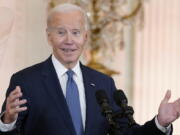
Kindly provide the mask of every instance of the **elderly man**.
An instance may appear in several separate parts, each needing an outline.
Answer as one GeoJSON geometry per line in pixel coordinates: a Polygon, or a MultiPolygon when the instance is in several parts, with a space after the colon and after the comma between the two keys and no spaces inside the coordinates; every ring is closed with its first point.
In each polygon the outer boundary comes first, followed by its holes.
{"type": "MultiPolygon", "coordinates": [[[[16,73],[12,76],[9,87],[7,91],[6,99],[3,106],[0,124],[0,133],[4,134],[15,135],[19,134],[24,135],[106,135],[108,131],[108,124],[105,118],[101,115],[99,106],[96,102],[95,94],[98,89],[104,89],[108,95],[111,104],[114,109],[117,108],[112,98],[113,93],[116,89],[112,78],[89,68],[83,65],[79,62],[79,58],[83,50],[86,40],[87,42],[88,29],[86,13],[79,7],[71,4],[64,4],[56,7],[49,14],[47,21],[47,33],[48,41],[53,51],[52,55],[46,60],[43,62],[30,67],[16,73]]],[[[124,127],[123,134],[134,135],[160,135],[171,134],[172,130],[171,123],[179,117],[180,111],[180,99],[172,103],[168,103],[170,96],[170,92],[167,93],[160,106],[158,116],[141,126],[137,124],[130,128],[125,128],[128,126],[128,122],[126,118],[121,118],[118,120],[120,127],[124,127]]]]}

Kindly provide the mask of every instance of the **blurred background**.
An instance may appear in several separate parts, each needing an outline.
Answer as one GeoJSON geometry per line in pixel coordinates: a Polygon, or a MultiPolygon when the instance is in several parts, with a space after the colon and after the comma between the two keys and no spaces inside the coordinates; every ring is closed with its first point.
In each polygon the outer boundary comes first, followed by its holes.
{"type": "MultiPolygon", "coordinates": [[[[46,28],[46,17],[49,10],[56,5],[60,3],[69,2],[77,4],[86,10],[89,17],[90,29],[91,33],[84,53],[81,59],[83,63],[89,66],[107,74],[113,77],[116,83],[117,88],[124,90],[129,100],[129,104],[133,106],[135,111],[134,117],[138,123],[142,124],[148,120],[152,119],[157,114],[159,105],[168,88],[172,91],[172,95],[171,102],[180,97],[180,82],[179,78],[180,74],[180,45],[180,7],[179,9],[180,1],[178,0],[95,0],[29,0],[0,0],[0,105],[1,107],[5,97],[5,93],[8,86],[11,75],[19,70],[44,60],[51,54],[51,50],[47,42],[45,30],[46,28]]],[[[174,135],[180,135],[180,120],[177,120],[174,124],[174,135]]]]}

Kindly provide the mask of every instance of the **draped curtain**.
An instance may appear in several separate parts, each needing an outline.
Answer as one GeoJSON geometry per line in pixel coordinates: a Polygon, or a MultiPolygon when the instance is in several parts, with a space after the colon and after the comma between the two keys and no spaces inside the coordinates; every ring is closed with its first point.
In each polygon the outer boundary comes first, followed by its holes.
{"type": "MultiPolygon", "coordinates": [[[[172,101],[180,96],[180,85],[179,81],[180,71],[180,45],[180,37],[179,39],[180,31],[180,7],[179,9],[180,1],[178,0],[145,0],[145,17],[144,28],[136,33],[134,38],[130,31],[134,31],[135,28],[127,27],[127,33],[125,47],[125,51],[120,51],[116,54],[114,62],[111,66],[116,68],[122,74],[114,76],[117,87],[127,90],[128,97],[135,110],[135,117],[136,121],[142,124],[149,119],[153,118],[157,112],[159,104],[167,89],[172,89],[172,101]],[[128,38],[130,34],[131,38],[128,38]],[[136,40],[134,44],[132,43],[136,40]]],[[[10,21],[9,29],[5,33],[7,38],[0,38],[0,107],[4,99],[5,91],[8,86],[10,77],[13,73],[23,68],[43,60],[50,54],[50,50],[47,44],[45,32],[46,25],[47,3],[51,0],[0,0],[0,10],[5,8],[8,12],[11,18],[7,21],[10,21]]],[[[174,123],[174,135],[180,135],[180,122],[179,120],[174,123]]],[[[0,15],[0,21],[4,20],[0,15]]],[[[5,12],[4,16],[8,14],[5,12]]],[[[2,26],[0,22],[0,29],[2,26]]]]}
{"type": "Polygon", "coordinates": [[[48,1],[46,0],[39,1],[35,0],[0,0],[0,57],[0,106],[1,106],[5,96],[5,92],[8,86],[11,75],[19,70],[36,63],[41,61],[48,57],[50,50],[48,46],[45,33],[46,23],[46,15],[47,9],[46,9],[48,1]]]}
{"type": "MultiPolygon", "coordinates": [[[[180,1],[178,0],[150,0],[145,3],[145,16],[144,29],[136,34],[136,38],[134,62],[134,84],[133,98],[135,111],[135,115],[137,122],[144,123],[147,119],[151,119],[156,113],[157,115],[158,107],[160,102],[164,96],[167,89],[171,89],[172,93],[171,102],[180,97],[180,78],[179,80],[180,72],[180,38],[179,39],[180,31],[180,7],[179,9],[180,1]]],[[[180,135],[180,119],[174,123],[174,135],[180,135]]]]}

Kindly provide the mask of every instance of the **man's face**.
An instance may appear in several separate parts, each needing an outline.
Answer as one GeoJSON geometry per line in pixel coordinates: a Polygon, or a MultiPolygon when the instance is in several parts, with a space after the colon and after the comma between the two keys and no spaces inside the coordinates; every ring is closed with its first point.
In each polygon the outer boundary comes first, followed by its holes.
{"type": "Polygon", "coordinates": [[[48,30],[47,28],[48,34],[48,40],[53,49],[53,53],[55,56],[65,67],[70,68],[74,67],[78,60],[83,50],[85,43],[87,39],[87,32],[85,29],[85,21],[81,12],[77,11],[70,11],[66,13],[59,13],[57,12],[52,14],[50,21],[48,23],[48,30]]]}

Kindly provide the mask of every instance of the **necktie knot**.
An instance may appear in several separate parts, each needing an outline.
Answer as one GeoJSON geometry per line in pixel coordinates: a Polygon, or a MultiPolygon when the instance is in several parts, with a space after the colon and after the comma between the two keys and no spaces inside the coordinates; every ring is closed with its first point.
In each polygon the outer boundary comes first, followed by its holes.
{"type": "Polygon", "coordinates": [[[73,78],[74,72],[71,70],[69,70],[66,72],[68,76],[68,78],[73,78]]]}

